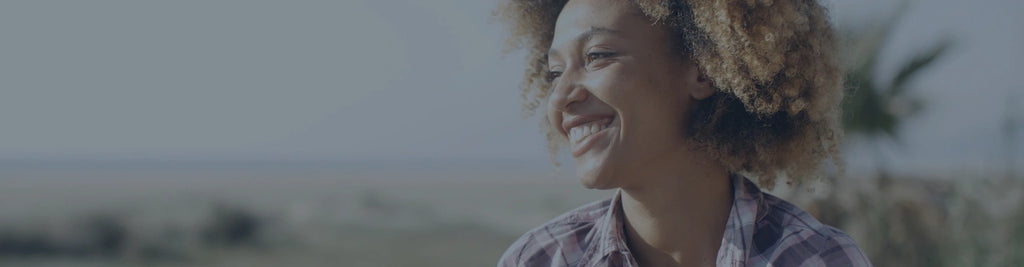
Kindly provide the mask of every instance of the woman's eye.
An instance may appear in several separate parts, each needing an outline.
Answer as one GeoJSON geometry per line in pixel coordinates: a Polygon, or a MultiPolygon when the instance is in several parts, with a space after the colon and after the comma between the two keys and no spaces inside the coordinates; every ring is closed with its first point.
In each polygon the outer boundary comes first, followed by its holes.
{"type": "Polygon", "coordinates": [[[549,83],[554,81],[554,80],[562,75],[562,72],[560,71],[549,71],[546,76],[546,79],[549,83]]]}
{"type": "Polygon", "coordinates": [[[609,52],[591,52],[586,54],[586,60],[588,63],[600,59],[609,57],[613,55],[613,53],[609,52]]]}

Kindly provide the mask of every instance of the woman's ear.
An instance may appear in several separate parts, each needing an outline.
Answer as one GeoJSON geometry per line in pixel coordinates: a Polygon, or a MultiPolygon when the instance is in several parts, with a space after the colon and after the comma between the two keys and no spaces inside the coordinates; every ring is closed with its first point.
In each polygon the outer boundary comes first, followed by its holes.
{"type": "Polygon", "coordinates": [[[711,84],[711,82],[703,72],[699,68],[695,68],[696,74],[694,85],[691,91],[691,97],[697,100],[702,100],[707,98],[714,94],[715,90],[711,84]]]}

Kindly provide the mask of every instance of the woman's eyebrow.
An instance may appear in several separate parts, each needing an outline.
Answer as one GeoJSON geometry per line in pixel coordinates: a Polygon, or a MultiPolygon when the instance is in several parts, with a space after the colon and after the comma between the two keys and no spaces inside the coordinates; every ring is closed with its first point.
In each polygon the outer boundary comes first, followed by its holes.
{"type": "Polygon", "coordinates": [[[618,35],[622,32],[610,28],[593,26],[590,29],[582,33],[576,37],[577,42],[583,42],[587,41],[593,37],[593,36],[605,34],[606,35],[618,35]]]}
{"type": "MultiPolygon", "coordinates": [[[[619,35],[622,33],[620,31],[604,27],[593,26],[589,29],[581,33],[575,38],[574,38],[576,43],[584,43],[590,40],[595,36],[600,35],[619,35]]],[[[558,51],[554,48],[550,48],[547,54],[548,59],[552,56],[558,56],[558,51]]]]}

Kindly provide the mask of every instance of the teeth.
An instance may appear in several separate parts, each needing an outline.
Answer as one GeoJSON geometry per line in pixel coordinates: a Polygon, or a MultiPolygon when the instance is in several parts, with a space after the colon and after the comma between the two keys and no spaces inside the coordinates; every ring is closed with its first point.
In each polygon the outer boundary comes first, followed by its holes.
{"type": "MultiPolygon", "coordinates": [[[[600,124],[597,122],[592,122],[590,123],[571,128],[568,134],[571,142],[575,144],[580,142],[585,138],[591,135],[607,128],[607,125],[600,124]]],[[[598,122],[604,122],[603,120],[598,122]]]]}

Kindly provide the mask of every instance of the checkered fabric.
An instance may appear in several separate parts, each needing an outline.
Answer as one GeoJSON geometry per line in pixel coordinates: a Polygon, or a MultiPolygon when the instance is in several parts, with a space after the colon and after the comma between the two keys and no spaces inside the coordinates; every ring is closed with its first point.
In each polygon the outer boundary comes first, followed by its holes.
{"type": "MultiPolygon", "coordinates": [[[[872,266],[868,259],[851,238],[838,229],[823,224],[801,209],[783,200],[763,192],[751,181],[739,175],[731,175],[734,199],[724,234],[717,255],[717,266],[872,266]]],[[[610,199],[588,204],[564,214],[541,226],[529,231],[512,244],[499,261],[497,266],[638,266],[626,243],[620,200],[621,190],[610,199]]]]}

